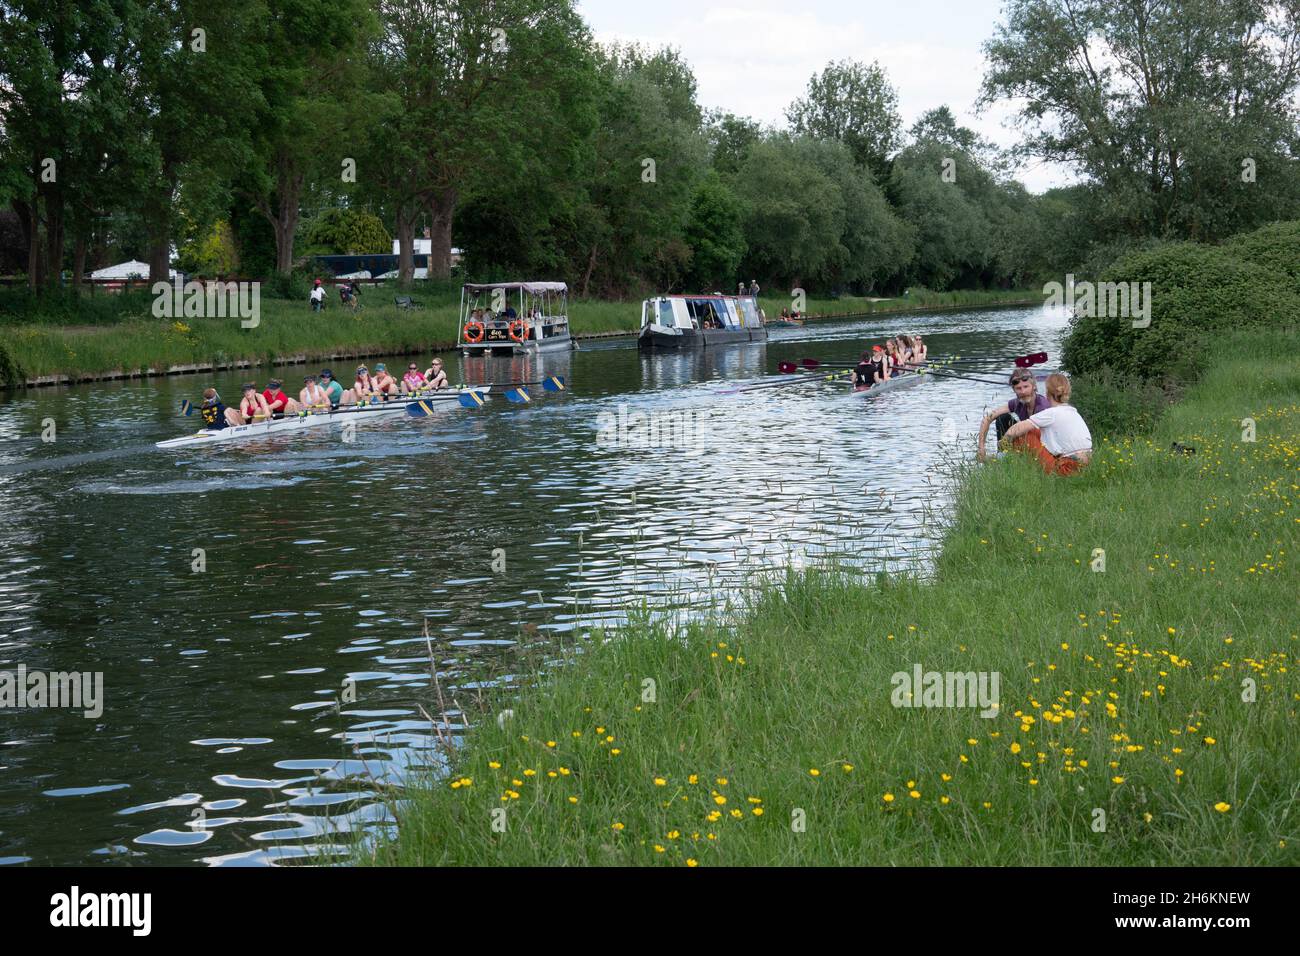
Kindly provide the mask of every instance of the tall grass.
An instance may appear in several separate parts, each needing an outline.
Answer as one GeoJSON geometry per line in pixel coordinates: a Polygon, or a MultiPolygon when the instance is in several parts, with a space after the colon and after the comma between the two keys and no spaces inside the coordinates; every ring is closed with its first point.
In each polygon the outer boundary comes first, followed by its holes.
{"type": "Polygon", "coordinates": [[[1300,445],[1300,352],[1294,340],[1257,340],[1256,347],[1220,363],[1143,437],[1103,442],[1091,467],[1071,479],[1049,478],[1019,455],[1001,459],[965,476],[934,580],[869,582],[834,569],[793,574],[764,591],[735,627],[703,624],[672,634],[646,620],[573,653],[569,664],[541,672],[517,699],[487,700],[464,747],[453,748],[450,774],[400,796],[398,837],[357,851],[368,863],[411,864],[786,864],[1275,865],[1295,862],[1300,836],[1296,813],[1300,639],[1296,616],[1297,464],[1300,445]],[[990,720],[969,708],[893,707],[894,676],[920,664],[924,670],[999,673],[1001,707],[990,720]],[[1244,418],[1255,420],[1256,441],[1243,441],[1244,418]],[[1170,452],[1174,441],[1195,447],[1194,455],[1170,452]]]}

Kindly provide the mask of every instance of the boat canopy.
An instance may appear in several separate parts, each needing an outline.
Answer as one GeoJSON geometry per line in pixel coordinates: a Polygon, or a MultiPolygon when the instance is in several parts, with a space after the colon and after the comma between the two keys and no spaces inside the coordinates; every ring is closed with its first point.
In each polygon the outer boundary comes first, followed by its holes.
{"type": "Polygon", "coordinates": [[[523,282],[477,283],[468,283],[463,286],[463,291],[475,294],[499,289],[509,292],[519,291],[535,295],[543,293],[567,293],[567,284],[559,281],[527,281],[523,282]]]}

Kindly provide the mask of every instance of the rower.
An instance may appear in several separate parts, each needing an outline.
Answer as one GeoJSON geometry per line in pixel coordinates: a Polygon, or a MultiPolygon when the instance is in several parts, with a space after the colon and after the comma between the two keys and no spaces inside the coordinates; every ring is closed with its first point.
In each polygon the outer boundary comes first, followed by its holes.
{"type": "Polygon", "coordinates": [[[297,402],[290,398],[284,393],[281,380],[273,377],[268,383],[267,389],[263,391],[262,396],[265,400],[273,416],[278,418],[288,414],[295,414],[301,410],[301,406],[297,402]]]}
{"type": "Polygon", "coordinates": [[[218,431],[230,426],[237,426],[243,424],[237,410],[225,406],[215,388],[209,387],[203,392],[203,401],[200,408],[200,415],[204,423],[204,430],[213,431],[218,431]]]}
{"type": "Polygon", "coordinates": [[[874,368],[872,378],[873,383],[878,383],[886,381],[892,376],[892,364],[887,350],[876,344],[872,349],[872,357],[874,368]]]}
{"type": "Polygon", "coordinates": [[[326,410],[330,408],[332,403],[326,390],[318,384],[316,376],[307,374],[304,379],[304,386],[300,393],[299,400],[301,406],[308,411],[326,410]]]}
{"type": "Polygon", "coordinates": [[[861,354],[859,363],[854,370],[853,386],[857,389],[869,388],[873,382],[876,366],[872,359],[872,353],[864,350],[861,354]]]}
{"type": "Polygon", "coordinates": [[[416,363],[408,363],[408,369],[403,377],[401,385],[403,393],[409,395],[424,391],[427,385],[425,376],[420,372],[416,363]]]}
{"type": "Polygon", "coordinates": [[[375,383],[371,377],[367,366],[363,364],[357,367],[355,380],[351,393],[356,404],[366,404],[377,398],[375,383]]]}
{"type": "Polygon", "coordinates": [[[1013,448],[1035,454],[1045,473],[1063,476],[1071,475],[1091,461],[1092,441],[1090,431],[1076,409],[1069,404],[1071,385],[1069,379],[1061,373],[1053,373],[1047,377],[1046,388],[1050,408],[1031,415],[1028,420],[1016,423],[1006,432],[1005,441],[1013,448]]]}
{"type": "Polygon", "coordinates": [[[398,394],[399,390],[398,383],[388,371],[384,363],[377,363],[375,367],[375,390],[385,402],[390,396],[398,394]]]}
{"type": "Polygon", "coordinates": [[[333,376],[331,369],[324,369],[320,375],[321,387],[325,394],[331,409],[337,409],[340,404],[352,404],[350,395],[333,376]]]}
{"type": "Polygon", "coordinates": [[[914,334],[912,337],[914,347],[913,354],[914,362],[918,364],[926,362],[928,355],[928,350],[919,334],[914,334]]]}
{"type": "Polygon", "coordinates": [[[240,424],[250,424],[269,421],[272,416],[269,406],[263,395],[257,392],[255,384],[247,383],[242,386],[243,395],[239,407],[240,424]]]}
{"type": "Polygon", "coordinates": [[[1029,420],[1032,415],[1047,410],[1050,406],[1047,398],[1037,392],[1036,380],[1032,372],[1027,369],[1015,369],[1010,378],[1010,384],[1016,396],[1007,402],[1006,407],[996,406],[985,415],[979,428],[977,458],[982,461],[985,457],[986,434],[991,423],[996,426],[996,437],[999,444],[1015,423],[1029,420]]]}
{"type": "Polygon", "coordinates": [[[434,390],[438,390],[447,388],[449,383],[440,358],[436,357],[432,359],[431,367],[424,374],[427,387],[434,390]]]}

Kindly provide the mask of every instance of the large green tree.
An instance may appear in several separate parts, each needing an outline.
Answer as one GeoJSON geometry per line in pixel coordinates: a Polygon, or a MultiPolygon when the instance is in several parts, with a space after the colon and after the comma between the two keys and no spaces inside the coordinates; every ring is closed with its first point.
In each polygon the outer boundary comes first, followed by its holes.
{"type": "Polygon", "coordinates": [[[846,59],[830,63],[823,71],[810,79],[805,95],[795,100],[786,110],[787,119],[795,133],[821,139],[837,139],[848,146],[857,162],[870,168],[879,176],[887,172],[887,160],[900,144],[901,120],[898,113],[898,96],[882,67],[876,61],[868,65],[846,59]]]}
{"type": "Polygon", "coordinates": [[[1295,93],[1300,83],[1300,4],[1265,0],[1126,0],[1008,0],[1004,21],[984,47],[989,65],[983,82],[982,103],[1008,99],[1018,103],[1024,155],[1072,165],[1097,185],[1096,227],[1099,232],[1195,239],[1218,238],[1295,210],[1300,202],[1300,170],[1295,93]]]}

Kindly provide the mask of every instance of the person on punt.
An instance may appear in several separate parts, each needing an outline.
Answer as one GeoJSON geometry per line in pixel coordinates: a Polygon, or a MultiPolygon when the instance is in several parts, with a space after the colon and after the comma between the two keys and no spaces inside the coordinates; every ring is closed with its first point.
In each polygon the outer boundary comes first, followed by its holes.
{"type": "Polygon", "coordinates": [[[375,367],[375,375],[374,379],[376,391],[385,402],[389,397],[399,394],[400,389],[397,380],[388,372],[384,363],[378,363],[375,367]]]}
{"type": "Polygon", "coordinates": [[[350,393],[334,378],[330,369],[324,369],[320,375],[321,388],[324,392],[331,409],[337,409],[340,404],[351,404],[350,393]]]}
{"type": "Polygon", "coordinates": [[[204,430],[213,431],[218,431],[230,426],[235,426],[243,424],[237,409],[226,407],[215,388],[209,387],[203,392],[203,399],[200,409],[200,415],[204,423],[204,430]]]}
{"type": "Polygon", "coordinates": [[[1026,420],[1014,424],[1006,433],[1004,440],[1012,448],[1034,454],[1045,472],[1050,475],[1070,476],[1090,462],[1092,450],[1091,434],[1086,424],[1075,408],[1069,404],[1071,385],[1069,379],[1061,373],[1053,373],[1047,377],[1046,388],[1050,408],[1035,413],[1026,420]]]}
{"type": "Polygon", "coordinates": [[[424,376],[427,388],[435,390],[439,390],[447,388],[449,383],[444,369],[442,360],[437,357],[433,357],[430,368],[425,371],[424,376]]]}
{"type": "Polygon", "coordinates": [[[307,375],[304,379],[304,386],[299,395],[299,403],[302,408],[309,411],[318,411],[330,409],[332,403],[327,392],[318,383],[317,377],[313,375],[307,375]]]}
{"type": "Polygon", "coordinates": [[[240,420],[238,424],[252,424],[256,422],[265,422],[271,419],[272,413],[264,396],[258,392],[254,383],[247,383],[242,386],[243,395],[238,410],[240,420]]]}
{"type": "Polygon", "coordinates": [[[284,392],[282,380],[278,378],[273,378],[269,380],[267,389],[263,391],[262,395],[275,418],[280,418],[287,414],[295,414],[301,411],[301,406],[284,392]]]}
{"type": "Polygon", "coordinates": [[[426,390],[427,384],[425,375],[421,373],[416,363],[410,362],[400,384],[402,393],[406,395],[412,395],[426,390]]]}
{"type": "Polygon", "coordinates": [[[1010,378],[1010,384],[1016,396],[1004,406],[996,406],[985,415],[979,428],[977,458],[982,461],[986,458],[986,434],[991,423],[996,426],[996,439],[999,444],[1014,424],[1027,421],[1035,414],[1050,409],[1050,403],[1044,395],[1038,393],[1034,374],[1029,369],[1015,369],[1010,378]]]}

